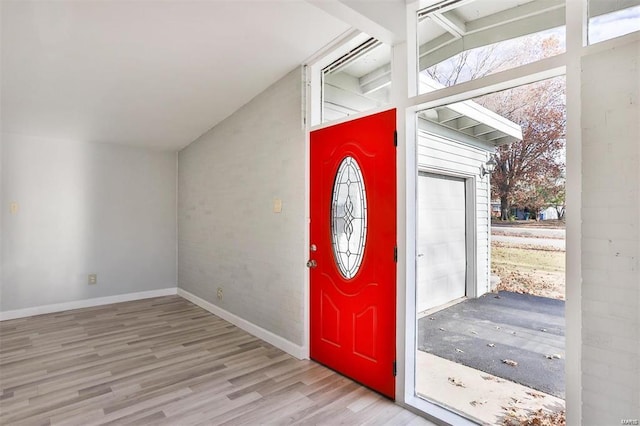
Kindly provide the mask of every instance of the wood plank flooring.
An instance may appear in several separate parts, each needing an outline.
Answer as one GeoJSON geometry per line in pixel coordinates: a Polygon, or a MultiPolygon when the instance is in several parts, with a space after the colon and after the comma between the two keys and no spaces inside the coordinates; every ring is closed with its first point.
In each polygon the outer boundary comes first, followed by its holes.
{"type": "Polygon", "coordinates": [[[122,425],[317,424],[429,425],[430,423],[364,387],[312,361],[300,361],[177,296],[169,296],[0,322],[0,425],[122,425]]]}

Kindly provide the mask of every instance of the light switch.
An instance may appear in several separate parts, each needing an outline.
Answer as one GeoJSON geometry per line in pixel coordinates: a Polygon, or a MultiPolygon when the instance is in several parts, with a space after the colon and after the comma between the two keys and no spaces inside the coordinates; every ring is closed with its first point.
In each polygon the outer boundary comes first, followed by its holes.
{"type": "Polygon", "coordinates": [[[282,200],[280,199],[274,199],[273,208],[273,212],[276,213],[281,213],[282,209],[282,200]]]}
{"type": "Polygon", "coordinates": [[[17,214],[19,210],[19,204],[16,202],[11,202],[10,205],[10,210],[11,214],[17,214]]]}

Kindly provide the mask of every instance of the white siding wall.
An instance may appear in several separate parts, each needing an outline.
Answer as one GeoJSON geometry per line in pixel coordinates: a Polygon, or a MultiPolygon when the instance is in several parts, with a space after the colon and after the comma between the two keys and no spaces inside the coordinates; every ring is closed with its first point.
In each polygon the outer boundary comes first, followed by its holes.
{"type": "Polygon", "coordinates": [[[434,173],[475,179],[475,204],[477,243],[475,249],[477,278],[476,287],[476,295],[480,296],[489,290],[489,225],[490,193],[488,177],[480,178],[480,167],[488,160],[490,147],[484,149],[439,137],[420,130],[418,134],[418,170],[427,171],[434,173]]]}
{"type": "Polygon", "coordinates": [[[582,151],[583,155],[582,182],[582,344],[583,423],[587,425],[619,425],[623,419],[637,420],[640,416],[640,159],[640,43],[634,42],[622,47],[583,58],[582,69],[582,151]]]}
{"type": "Polygon", "coordinates": [[[302,70],[296,69],[202,136],[179,153],[179,200],[178,204],[179,264],[178,281],[179,287],[217,306],[298,346],[304,345],[304,304],[305,244],[305,135],[302,122],[302,70]],[[282,199],[282,213],[273,213],[274,199],[282,199]],[[223,299],[219,301],[215,294],[218,287],[223,289],[223,299]]]}

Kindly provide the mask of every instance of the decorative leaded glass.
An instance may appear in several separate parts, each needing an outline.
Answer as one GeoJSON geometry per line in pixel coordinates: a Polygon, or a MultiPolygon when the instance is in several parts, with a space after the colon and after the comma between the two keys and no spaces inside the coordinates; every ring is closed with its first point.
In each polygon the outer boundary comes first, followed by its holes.
{"type": "Polygon", "coordinates": [[[350,279],[355,276],[361,264],[363,258],[367,229],[367,209],[366,196],[363,177],[360,167],[353,157],[347,156],[340,164],[335,178],[332,195],[331,226],[333,249],[337,264],[341,273],[345,278],[350,279]]]}

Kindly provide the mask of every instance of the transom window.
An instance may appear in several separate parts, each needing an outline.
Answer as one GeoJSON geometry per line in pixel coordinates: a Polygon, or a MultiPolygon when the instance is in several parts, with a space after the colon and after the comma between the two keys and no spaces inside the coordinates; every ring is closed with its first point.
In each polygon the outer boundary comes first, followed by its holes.
{"type": "Polygon", "coordinates": [[[367,37],[363,34],[365,41],[350,50],[322,69],[322,122],[329,122],[362,112],[371,110],[388,104],[390,100],[391,68],[390,60],[391,47],[371,37],[367,37]]]}
{"type": "Polygon", "coordinates": [[[441,2],[418,11],[418,51],[419,93],[426,93],[443,87],[457,84],[557,55],[565,51],[565,0],[538,0],[528,1],[502,0],[498,2],[454,1],[441,2]]]}

